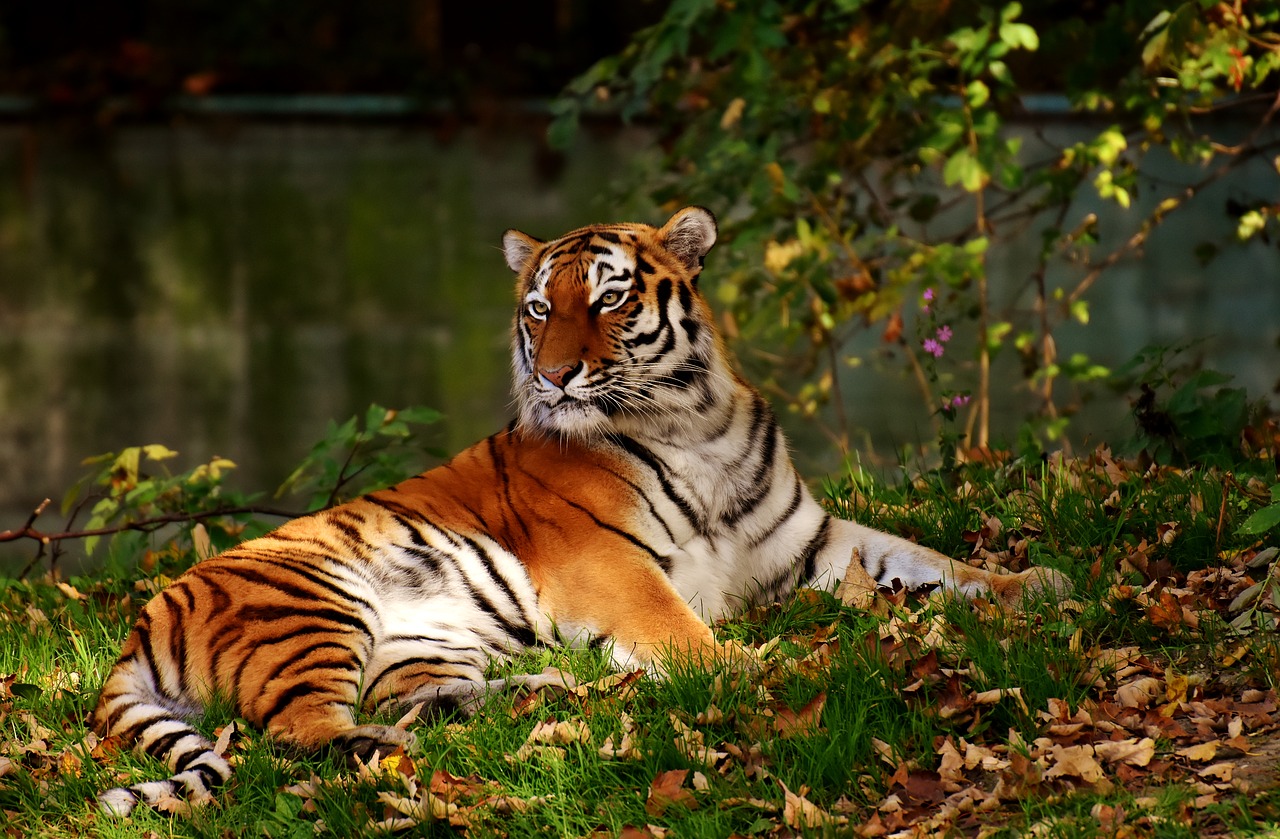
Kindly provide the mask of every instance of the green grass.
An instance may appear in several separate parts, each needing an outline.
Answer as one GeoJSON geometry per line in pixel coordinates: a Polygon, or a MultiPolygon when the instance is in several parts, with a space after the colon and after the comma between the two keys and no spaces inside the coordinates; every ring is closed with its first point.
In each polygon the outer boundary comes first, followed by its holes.
{"type": "MultiPolygon", "coordinates": [[[[808,592],[750,612],[717,631],[769,651],[756,671],[675,672],[665,680],[641,678],[586,694],[497,695],[477,717],[415,722],[420,745],[395,768],[353,773],[333,755],[297,756],[250,729],[231,748],[237,772],[216,803],[176,817],[141,811],[125,822],[98,816],[92,798],[125,775],[137,780],[166,774],[152,760],[85,749],[86,716],[133,617],[155,587],[118,573],[65,581],[0,582],[0,758],[0,826],[10,836],[312,836],[321,823],[329,836],[375,835],[374,823],[390,816],[385,796],[422,801],[434,775],[440,795],[455,794],[454,825],[422,819],[403,835],[617,836],[629,827],[678,836],[777,836],[891,832],[913,825],[933,835],[1159,836],[1276,835],[1280,798],[1275,770],[1250,766],[1247,751],[1272,747],[1279,736],[1258,703],[1274,702],[1280,674],[1280,645],[1274,632],[1238,633],[1229,628],[1233,595],[1268,572],[1239,564],[1276,540],[1237,536],[1238,524],[1265,501],[1223,472],[1147,470],[1092,458],[1070,463],[968,467],[955,476],[930,475],[898,487],[861,479],[830,491],[835,509],[957,556],[1018,571],[1028,563],[1053,565],[1071,575],[1078,590],[1070,603],[1032,604],[1024,614],[1005,614],[988,605],[887,593],[869,615],[844,606],[833,595],[808,592]],[[515,758],[537,723],[584,724],[580,738],[515,758]],[[1220,758],[1198,762],[1177,753],[1199,743],[1229,741],[1232,720],[1239,720],[1249,747],[1222,745],[1220,758]],[[1160,683],[1149,707],[1124,715],[1118,697],[1142,677],[1160,683]],[[1149,751],[1145,765],[1103,758],[1097,744],[1128,740],[1149,751]],[[671,803],[651,799],[651,785],[670,770],[689,770],[671,803]],[[1100,775],[1064,773],[1070,748],[1092,749],[1100,775]],[[1226,763],[1251,781],[1246,792],[1198,773],[1226,763]],[[638,753],[608,760],[599,753],[607,738],[618,744],[628,726],[638,753]],[[956,767],[944,755],[969,748],[990,762],[956,767]],[[1064,716],[1091,714],[1088,725],[1064,716]]],[[[599,652],[550,650],[495,668],[495,675],[558,666],[588,683],[609,675],[599,652]]],[[[233,720],[224,706],[205,715],[210,734],[233,720]]]]}

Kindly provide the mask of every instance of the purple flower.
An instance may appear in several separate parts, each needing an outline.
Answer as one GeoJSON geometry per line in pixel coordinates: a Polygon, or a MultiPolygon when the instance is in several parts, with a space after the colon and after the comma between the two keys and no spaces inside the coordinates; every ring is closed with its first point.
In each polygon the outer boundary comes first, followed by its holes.
{"type": "Polygon", "coordinates": [[[938,342],[944,344],[950,340],[952,336],[952,331],[949,325],[944,324],[937,329],[936,336],[938,342]]]}
{"type": "Polygon", "coordinates": [[[929,339],[925,339],[922,344],[924,350],[930,353],[937,358],[941,358],[945,351],[943,346],[935,340],[931,338],[929,339]]]}
{"type": "Polygon", "coordinates": [[[922,311],[926,313],[930,311],[930,305],[934,298],[934,292],[932,288],[926,288],[923,292],[923,298],[922,311]]]}
{"type": "Polygon", "coordinates": [[[954,409],[967,405],[971,400],[971,396],[967,393],[954,396],[947,403],[948,407],[954,409]]]}

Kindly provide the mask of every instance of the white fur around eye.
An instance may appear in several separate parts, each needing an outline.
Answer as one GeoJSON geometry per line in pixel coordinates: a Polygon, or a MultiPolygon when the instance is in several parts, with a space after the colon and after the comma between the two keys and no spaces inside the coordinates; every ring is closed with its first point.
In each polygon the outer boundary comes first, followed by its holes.
{"type": "Polygon", "coordinates": [[[628,290],[624,289],[607,289],[597,297],[601,305],[600,312],[606,312],[614,310],[621,306],[628,299],[628,290]],[[617,299],[610,299],[615,295],[617,299]]]}
{"type": "Polygon", "coordinates": [[[532,317],[538,320],[546,320],[550,310],[550,305],[548,301],[540,295],[531,295],[526,299],[525,308],[526,312],[532,317]]]}

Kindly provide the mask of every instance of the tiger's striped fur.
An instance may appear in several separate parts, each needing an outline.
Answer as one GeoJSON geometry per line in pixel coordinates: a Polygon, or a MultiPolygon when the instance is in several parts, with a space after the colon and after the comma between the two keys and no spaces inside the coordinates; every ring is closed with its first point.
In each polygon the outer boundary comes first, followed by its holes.
{"type": "Polygon", "coordinates": [[[230,697],[238,713],[284,742],[312,750],[331,745],[361,756],[412,743],[412,735],[393,727],[356,724],[353,710],[425,702],[473,708],[491,684],[484,681],[486,664],[523,648],[569,635],[609,641],[617,667],[661,667],[665,655],[711,659],[719,650],[707,623],[752,603],[783,596],[799,585],[833,586],[856,548],[871,579],[914,586],[938,582],[965,593],[987,591],[1012,604],[1028,589],[1063,587],[1054,573],[995,576],[960,564],[901,539],[831,517],[813,499],[790,462],[785,441],[765,400],[734,373],[697,283],[703,258],[716,239],[715,219],[702,208],[685,208],[660,229],[638,224],[591,226],[545,243],[513,230],[504,235],[505,260],[518,277],[512,353],[518,420],[446,464],[385,490],[290,523],[192,568],[146,605],[102,691],[92,721],[99,734],[120,736],[170,766],[172,778],[108,791],[99,797],[105,810],[120,814],[168,795],[201,796],[229,779],[230,766],[188,722],[216,694],[230,697]]]}

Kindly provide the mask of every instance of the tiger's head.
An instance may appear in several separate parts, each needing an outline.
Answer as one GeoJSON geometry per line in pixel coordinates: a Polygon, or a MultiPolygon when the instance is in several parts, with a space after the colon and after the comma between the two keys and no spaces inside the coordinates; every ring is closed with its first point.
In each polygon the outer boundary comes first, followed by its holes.
{"type": "Polygon", "coordinates": [[[520,424],[527,429],[589,440],[608,433],[688,427],[722,400],[732,381],[708,305],[696,288],[704,257],[716,241],[717,227],[713,215],[701,207],[688,207],[674,214],[660,229],[644,224],[591,225],[546,242],[510,229],[503,238],[505,260],[517,276],[517,306],[513,335],[513,387],[520,424]]]}

